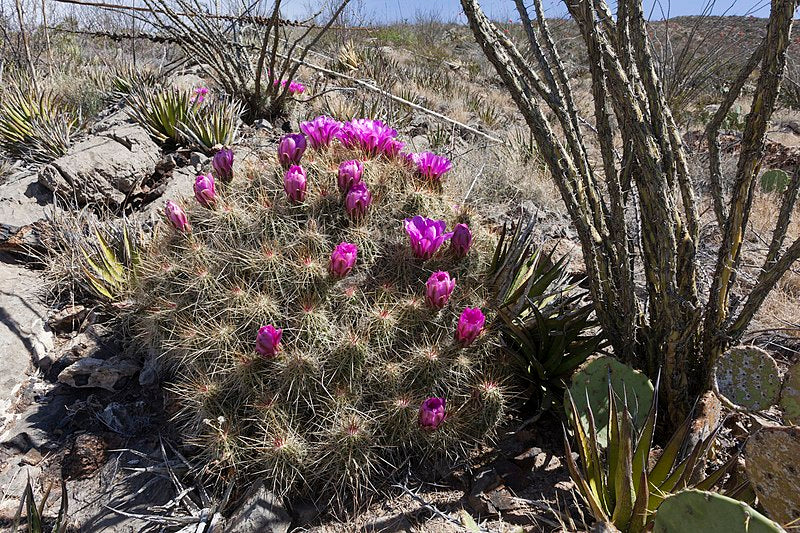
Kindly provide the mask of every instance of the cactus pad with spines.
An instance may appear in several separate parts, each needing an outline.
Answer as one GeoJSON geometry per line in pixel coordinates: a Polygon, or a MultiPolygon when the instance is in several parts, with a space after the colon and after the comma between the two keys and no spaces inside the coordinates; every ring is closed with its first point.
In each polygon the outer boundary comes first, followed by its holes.
{"type": "Polygon", "coordinates": [[[760,184],[761,182],[761,188],[763,192],[773,192],[782,193],[789,186],[790,179],[787,173],[778,169],[774,169],[765,172],[761,177],[760,184]]]}
{"type": "Polygon", "coordinates": [[[358,499],[366,495],[400,465],[417,464],[427,458],[464,458],[471,446],[491,437],[504,415],[511,368],[493,333],[488,331],[466,348],[453,339],[460,314],[465,307],[479,307],[492,318],[487,302],[493,299],[483,282],[497,240],[473,213],[453,205],[437,186],[424,183],[403,158],[367,157],[359,151],[336,144],[324,151],[307,150],[301,162],[307,173],[307,194],[301,202],[290,202],[283,188],[284,171],[268,160],[258,161],[250,175],[236,174],[231,184],[221,187],[215,209],[204,208],[191,199],[184,201],[192,232],[181,234],[162,224],[144,262],[138,294],[142,309],[139,327],[142,342],[162,355],[172,407],[184,441],[195,446],[209,473],[227,478],[264,476],[279,494],[311,494],[316,498],[358,499]],[[455,257],[447,241],[428,261],[413,257],[403,220],[418,215],[446,221],[449,231],[458,223],[469,223],[474,238],[467,257],[455,257]],[[355,159],[364,160],[364,181],[374,197],[364,220],[350,220],[336,182],[340,162],[355,159]],[[441,269],[456,279],[455,289],[442,310],[432,310],[425,305],[426,279],[441,269]],[[446,399],[446,420],[433,431],[418,427],[418,406],[430,396],[446,399]],[[331,253],[341,241],[358,245],[357,260],[341,280],[329,272],[331,253]],[[269,324],[284,330],[275,357],[258,357],[254,350],[259,327],[269,324]]]}
{"type": "MultiPolygon", "coordinates": [[[[601,447],[605,447],[608,440],[609,393],[608,382],[610,376],[612,389],[620,404],[627,398],[626,404],[631,415],[636,428],[641,428],[651,408],[655,388],[645,375],[611,357],[603,356],[589,361],[574,374],[569,391],[581,416],[581,423],[588,432],[589,427],[587,403],[591,406],[594,417],[598,443],[601,447]]],[[[569,402],[565,397],[565,405],[570,417],[569,402]]]]}
{"type": "Polygon", "coordinates": [[[752,411],[764,410],[777,403],[781,385],[777,363],[765,350],[755,346],[739,346],[730,349],[721,356],[714,369],[713,379],[716,392],[737,408],[752,411]]]}
{"type": "Polygon", "coordinates": [[[745,503],[716,493],[692,489],[684,491],[669,497],[658,508],[655,519],[653,533],[683,533],[687,532],[708,533],[778,533],[782,531],[779,525],[762,515],[745,503]]]}
{"type": "Polygon", "coordinates": [[[788,423],[794,425],[800,425],[800,363],[795,363],[788,371],[784,377],[781,391],[779,404],[783,411],[784,420],[788,423]]]}
{"type": "Polygon", "coordinates": [[[745,447],[745,465],[748,476],[761,504],[766,510],[772,519],[784,525],[800,522],[800,462],[800,426],[784,427],[764,427],[750,437],[745,447]]]}

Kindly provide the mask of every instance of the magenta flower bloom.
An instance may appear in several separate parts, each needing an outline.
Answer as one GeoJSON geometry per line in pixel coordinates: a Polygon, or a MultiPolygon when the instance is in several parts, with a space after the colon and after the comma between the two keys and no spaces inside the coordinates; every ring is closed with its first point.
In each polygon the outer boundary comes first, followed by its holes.
{"type": "Polygon", "coordinates": [[[278,159],[281,165],[286,168],[292,165],[298,165],[306,149],[306,140],[304,135],[300,134],[288,134],[283,137],[280,142],[278,148],[278,159]]]}
{"type": "Polygon", "coordinates": [[[368,208],[372,202],[372,195],[363,182],[359,182],[351,187],[345,198],[345,207],[349,216],[355,220],[361,220],[365,215],[368,208]]]}
{"type": "Polygon", "coordinates": [[[230,183],[233,178],[233,170],[234,154],[232,150],[227,148],[223,148],[216,153],[212,159],[211,165],[215,175],[224,183],[230,183]]]}
{"type": "Polygon", "coordinates": [[[216,196],[214,177],[210,174],[206,175],[200,175],[196,176],[196,180],[194,186],[194,192],[196,200],[203,206],[209,208],[213,208],[216,204],[217,197],[216,196]]]}
{"type": "Polygon", "coordinates": [[[356,184],[361,182],[362,177],[364,170],[364,166],[362,162],[358,160],[349,160],[341,163],[338,170],[337,183],[339,189],[343,194],[348,192],[351,187],[356,184]]]}
{"type": "Polygon", "coordinates": [[[307,178],[305,170],[300,165],[293,165],[286,173],[284,180],[284,190],[292,203],[300,203],[304,201],[307,187],[307,178]]]}
{"type": "Polygon", "coordinates": [[[343,145],[349,148],[358,148],[371,156],[384,155],[388,157],[396,157],[403,148],[404,144],[396,139],[397,131],[385,125],[380,120],[364,119],[353,119],[343,125],[338,136],[343,145]]]}
{"type": "Polygon", "coordinates": [[[277,353],[279,349],[283,330],[275,328],[273,325],[267,325],[261,327],[258,332],[255,347],[255,351],[262,356],[269,358],[274,357],[277,353]]]}
{"type": "Polygon", "coordinates": [[[459,222],[454,229],[451,240],[451,248],[457,257],[463,257],[467,255],[472,243],[472,233],[468,225],[459,222]]]}
{"type": "Polygon", "coordinates": [[[194,89],[194,95],[191,97],[190,102],[201,103],[205,100],[205,98],[208,94],[210,92],[208,88],[204,87],[199,87],[194,89]]]}
{"type": "Polygon", "coordinates": [[[405,229],[410,239],[411,247],[415,257],[426,260],[431,258],[436,252],[445,240],[449,239],[454,233],[445,233],[446,225],[445,221],[430,219],[418,216],[409,219],[405,219],[404,223],[405,229]]]}
{"type": "Polygon", "coordinates": [[[429,430],[435,430],[443,423],[446,417],[446,401],[444,398],[432,397],[427,399],[420,405],[419,412],[419,424],[422,429],[429,430]]]}
{"type": "Polygon", "coordinates": [[[330,261],[330,270],[333,275],[338,278],[345,277],[351,271],[355,264],[357,257],[357,253],[358,249],[356,245],[347,242],[343,242],[336,246],[332,253],[330,261]]]}
{"type": "Polygon", "coordinates": [[[292,80],[289,84],[289,93],[292,94],[301,94],[305,91],[306,87],[302,83],[292,80]]]}
{"type": "Polygon", "coordinates": [[[181,232],[186,233],[192,230],[184,211],[178,204],[170,200],[168,200],[165,205],[165,214],[170,224],[176,229],[181,232]]]}
{"type": "Polygon", "coordinates": [[[426,283],[426,294],[425,299],[427,304],[434,309],[441,309],[445,307],[455,287],[456,283],[455,279],[451,279],[449,273],[445,271],[437,271],[430,276],[426,283]]]}
{"type": "Polygon", "coordinates": [[[342,126],[341,122],[327,116],[320,116],[311,121],[300,123],[300,130],[307,136],[312,148],[316,150],[323,148],[328,148],[333,140],[341,130],[342,126]]]}
{"type": "Polygon", "coordinates": [[[423,152],[416,155],[414,159],[419,173],[422,177],[432,181],[439,181],[444,174],[451,170],[452,164],[448,158],[434,154],[430,152],[423,152]]]}
{"type": "Polygon", "coordinates": [[[468,346],[475,341],[482,331],[485,324],[485,317],[480,308],[472,308],[466,307],[461,314],[458,323],[455,337],[457,342],[464,347],[468,346]]]}

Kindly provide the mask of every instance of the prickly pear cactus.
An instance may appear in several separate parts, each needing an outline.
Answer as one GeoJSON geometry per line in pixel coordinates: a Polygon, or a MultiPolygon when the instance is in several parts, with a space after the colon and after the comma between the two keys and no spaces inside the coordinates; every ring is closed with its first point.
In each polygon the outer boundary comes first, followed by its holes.
{"type": "Polygon", "coordinates": [[[800,425],[800,362],[790,367],[784,378],[780,396],[780,400],[779,404],[783,411],[784,420],[789,424],[800,425]]]}
{"type": "Polygon", "coordinates": [[[781,170],[776,169],[774,170],[770,170],[761,175],[761,188],[763,192],[773,192],[782,193],[788,186],[790,179],[787,173],[781,170]]]}
{"type": "Polygon", "coordinates": [[[767,351],[755,346],[739,346],[730,349],[722,355],[714,369],[713,379],[715,391],[736,408],[752,411],[764,410],[777,403],[781,386],[781,382],[777,364],[767,351]]]}
{"type": "MultiPolygon", "coordinates": [[[[441,182],[422,175],[423,158],[371,151],[326,138],[304,151],[306,141],[298,133],[281,141],[282,169],[272,152],[224,185],[200,175],[195,186],[195,197],[168,206],[169,224],[158,226],[156,242],[147,253],[138,291],[140,340],[161,355],[175,421],[184,439],[203,459],[208,473],[230,479],[264,476],[279,494],[304,492],[318,499],[361,499],[400,467],[434,459],[464,457],[473,445],[491,437],[504,416],[510,367],[490,328],[490,296],[483,282],[497,240],[477,216],[454,205],[443,193],[441,182]]],[[[366,125],[385,131],[383,126],[364,120],[351,126],[366,125]]]]}
{"type": "Polygon", "coordinates": [[[716,493],[697,490],[686,490],[667,498],[657,509],[653,533],[685,533],[689,532],[706,533],[777,533],[782,531],[780,526],[762,515],[743,502],[716,493]]]}
{"type": "MultiPolygon", "coordinates": [[[[625,400],[637,429],[641,427],[652,405],[654,390],[652,383],[645,375],[611,357],[603,356],[590,361],[575,373],[569,391],[581,416],[581,422],[588,432],[589,427],[587,406],[591,406],[597,431],[598,444],[602,447],[607,446],[608,432],[609,399],[608,384],[610,375],[612,387],[619,407],[625,400]]],[[[565,407],[570,405],[565,396],[565,407]]],[[[566,412],[570,417],[570,410],[566,412]]]]}
{"type": "Polygon", "coordinates": [[[748,476],[760,502],[773,520],[785,525],[791,522],[798,523],[800,519],[800,462],[800,427],[765,427],[750,437],[745,448],[745,465],[748,476]]]}

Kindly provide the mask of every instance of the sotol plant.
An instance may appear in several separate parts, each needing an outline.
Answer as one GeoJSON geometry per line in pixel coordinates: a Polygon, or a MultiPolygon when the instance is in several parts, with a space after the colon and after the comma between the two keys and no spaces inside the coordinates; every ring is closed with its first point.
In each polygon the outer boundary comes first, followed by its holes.
{"type": "Polygon", "coordinates": [[[356,120],[343,124],[322,116],[301,126],[306,135],[288,135],[280,142],[275,170],[228,181],[229,155],[213,165],[218,179],[199,175],[190,205],[167,203],[168,224],[161,227],[139,273],[142,341],[161,353],[182,434],[205,459],[210,474],[267,477],[279,494],[306,491],[320,498],[358,498],[403,465],[462,456],[470,446],[492,435],[503,416],[508,394],[506,361],[487,325],[491,296],[483,281],[492,257],[494,238],[470,212],[456,209],[442,194],[440,180],[451,162],[432,154],[403,154],[395,131],[374,120],[356,120]]]}

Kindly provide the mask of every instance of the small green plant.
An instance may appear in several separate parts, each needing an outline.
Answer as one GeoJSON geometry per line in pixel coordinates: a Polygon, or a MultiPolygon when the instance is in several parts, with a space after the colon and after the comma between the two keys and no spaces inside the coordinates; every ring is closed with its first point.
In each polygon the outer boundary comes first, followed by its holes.
{"type": "Polygon", "coordinates": [[[232,99],[222,98],[205,103],[198,107],[186,117],[185,121],[178,127],[183,136],[184,141],[208,155],[213,155],[219,146],[231,146],[235,142],[241,116],[244,110],[240,103],[232,99]]]}
{"type": "MultiPolygon", "coordinates": [[[[52,488],[52,481],[48,486],[43,495],[41,500],[38,505],[36,504],[30,480],[30,476],[28,476],[25,489],[21,497],[19,506],[13,522],[12,531],[16,533],[20,531],[24,531],[28,533],[43,533],[45,530],[43,522],[43,514],[46,503],[52,488]],[[26,520],[23,530],[20,530],[20,524],[24,509],[26,520]]],[[[46,530],[52,533],[63,533],[67,531],[68,523],[68,500],[66,484],[62,479],[61,503],[58,516],[53,526],[46,530]]]]}
{"type": "Polygon", "coordinates": [[[625,395],[621,399],[608,381],[605,405],[609,406],[607,419],[602,423],[608,428],[607,445],[601,445],[595,423],[595,408],[590,402],[584,413],[569,394],[570,425],[578,444],[579,465],[573,458],[569,439],[565,433],[566,460],[571,477],[588,506],[593,517],[598,522],[611,523],[623,533],[635,533],[649,530],[661,504],[669,495],[688,488],[707,490],[718,484],[737,462],[737,455],[709,475],[704,475],[703,470],[707,459],[712,453],[718,429],[686,451],[692,420],[688,418],[671,438],[656,461],[650,462],[656,423],[657,399],[653,400],[643,424],[639,428],[634,422],[625,395]],[[588,430],[580,421],[583,414],[588,423],[588,430]]]}
{"type": "Polygon", "coordinates": [[[149,134],[160,142],[178,145],[184,139],[179,127],[186,121],[197,105],[192,99],[192,93],[174,88],[157,90],[141,90],[130,94],[129,99],[130,108],[129,113],[134,120],[147,130],[149,134]]]}
{"type": "Polygon", "coordinates": [[[11,81],[4,88],[0,102],[0,147],[12,156],[39,163],[47,162],[65,154],[70,146],[78,121],[52,92],[38,90],[27,83],[11,81]]]}
{"type": "Polygon", "coordinates": [[[86,282],[86,286],[99,301],[111,304],[121,305],[130,298],[140,260],[140,249],[143,238],[141,232],[135,228],[125,218],[118,227],[110,226],[94,226],[94,239],[87,239],[80,244],[80,249],[83,260],[82,267],[86,282]]]}

